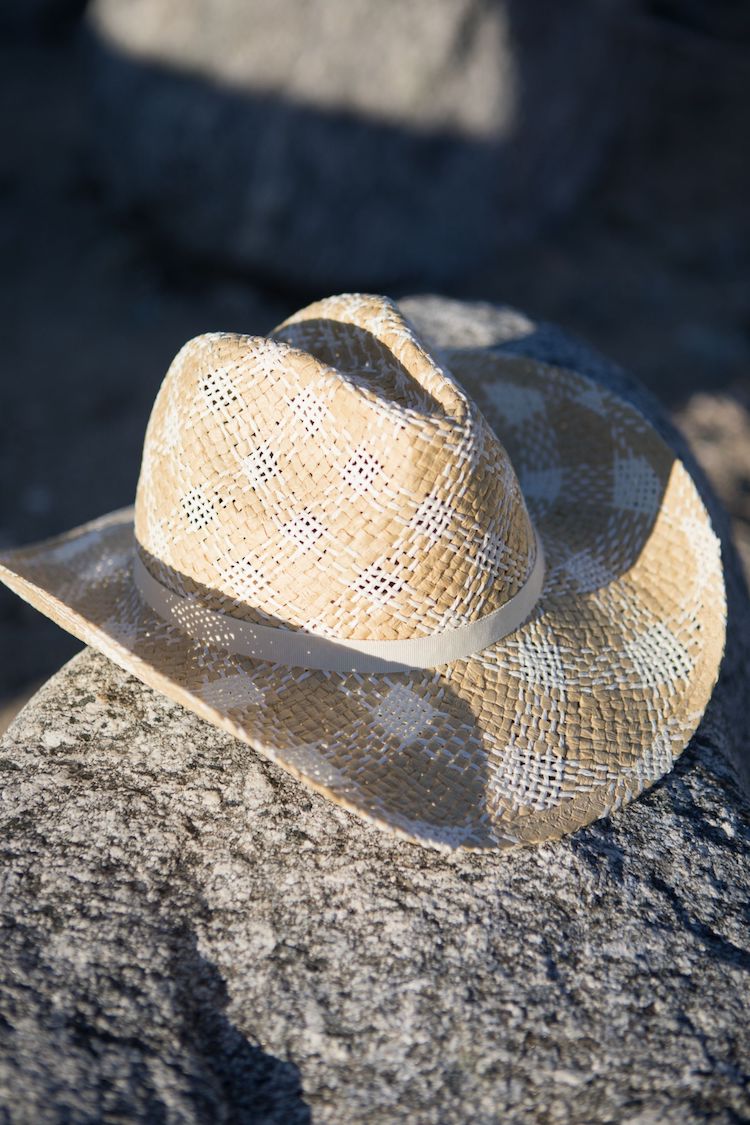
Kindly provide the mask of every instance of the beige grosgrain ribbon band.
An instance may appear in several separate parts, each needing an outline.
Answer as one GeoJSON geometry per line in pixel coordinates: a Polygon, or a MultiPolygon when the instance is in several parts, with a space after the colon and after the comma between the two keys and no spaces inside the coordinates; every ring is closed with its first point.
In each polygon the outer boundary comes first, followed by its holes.
{"type": "Polygon", "coordinates": [[[384,673],[436,667],[476,654],[516,630],[530,615],[542,592],[545,569],[541,544],[537,541],[535,562],[524,584],[508,602],[484,617],[454,629],[410,639],[377,641],[334,638],[277,627],[264,626],[205,608],[196,600],[176,594],[153,577],[136,552],[134,563],[134,580],[142,598],[158,616],[174,625],[197,641],[242,656],[292,667],[343,673],[384,673]]]}

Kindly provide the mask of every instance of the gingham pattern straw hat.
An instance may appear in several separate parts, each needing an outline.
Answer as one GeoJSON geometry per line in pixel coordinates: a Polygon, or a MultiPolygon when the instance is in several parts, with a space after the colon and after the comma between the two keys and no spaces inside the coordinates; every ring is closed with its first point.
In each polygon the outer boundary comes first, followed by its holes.
{"type": "Polygon", "coordinates": [[[0,575],[21,596],[139,678],[265,754],[332,801],[412,840],[441,847],[495,848],[556,838],[618,808],[668,771],[698,725],[717,677],[725,636],[725,599],[719,544],[695,487],[680,460],[633,407],[578,373],[481,349],[437,352],[419,339],[392,301],[351,294],[320,301],[292,317],[265,339],[220,333],[198,337],[180,350],[161,387],[148,426],[135,505],[54,540],[3,556],[0,575]]]}

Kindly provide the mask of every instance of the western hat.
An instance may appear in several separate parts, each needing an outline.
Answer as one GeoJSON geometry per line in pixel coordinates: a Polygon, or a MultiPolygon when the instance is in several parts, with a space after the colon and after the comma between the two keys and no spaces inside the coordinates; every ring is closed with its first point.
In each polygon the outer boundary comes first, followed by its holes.
{"type": "Polygon", "coordinates": [[[223,333],[202,335],[183,346],[166,375],[148,423],[135,504],[55,539],[0,556],[0,577],[26,600],[141,680],[249,744],[335,803],[411,840],[444,848],[496,848],[554,839],[616,809],[666,773],[697,728],[717,678],[725,637],[725,595],[719,542],[692,479],[675,454],[634,406],[577,372],[477,347],[440,351],[421,340],[393,302],[380,296],[346,295],[319,301],[291,317],[266,338],[223,333]]]}

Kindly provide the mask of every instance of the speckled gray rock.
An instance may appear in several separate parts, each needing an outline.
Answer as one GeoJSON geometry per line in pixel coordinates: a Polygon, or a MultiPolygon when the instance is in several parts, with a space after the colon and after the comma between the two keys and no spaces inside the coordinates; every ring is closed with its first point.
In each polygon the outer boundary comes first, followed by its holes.
{"type": "Polygon", "coordinates": [[[89,8],[99,168],[115,202],[148,218],[159,235],[185,250],[291,282],[332,289],[389,285],[400,279],[450,278],[570,204],[597,165],[619,114],[620,83],[625,67],[621,18],[630,0],[576,0],[563,6],[552,0],[410,0],[278,0],[273,4],[229,0],[149,0],[93,0],[89,8]]]}
{"type": "MultiPolygon", "coordinates": [[[[749,805],[736,773],[747,759],[748,605],[736,559],[727,546],[730,610],[729,654],[708,716],[672,774],[629,808],[558,843],[502,855],[443,855],[392,839],[306,790],[241,744],[163,699],[89,651],[78,656],[34,698],[1,742],[3,867],[0,1104],[12,1125],[127,1121],[430,1125],[734,1123],[750,1117],[749,805]]],[[[630,392],[621,376],[564,337],[511,312],[422,300],[404,303],[412,317],[454,346],[481,341],[577,365],[630,392]]]]}

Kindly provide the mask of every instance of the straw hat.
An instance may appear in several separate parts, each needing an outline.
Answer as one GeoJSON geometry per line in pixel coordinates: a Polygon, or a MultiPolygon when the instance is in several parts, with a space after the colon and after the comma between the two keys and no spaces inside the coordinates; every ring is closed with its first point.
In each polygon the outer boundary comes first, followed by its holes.
{"type": "Polygon", "coordinates": [[[725,634],[725,600],[719,543],[690,476],[672,451],[633,407],[578,373],[481,349],[432,352],[387,298],[351,295],[322,300],[292,317],[265,339],[222,333],[200,336],[180,350],[161,387],[148,425],[135,507],[105,517],[54,540],[2,556],[1,576],[26,600],[139,678],[266,755],[328,798],[385,828],[435,847],[500,847],[555,838],[614,810],[666,773],[697,727],[716,682],[725,634]]]}

